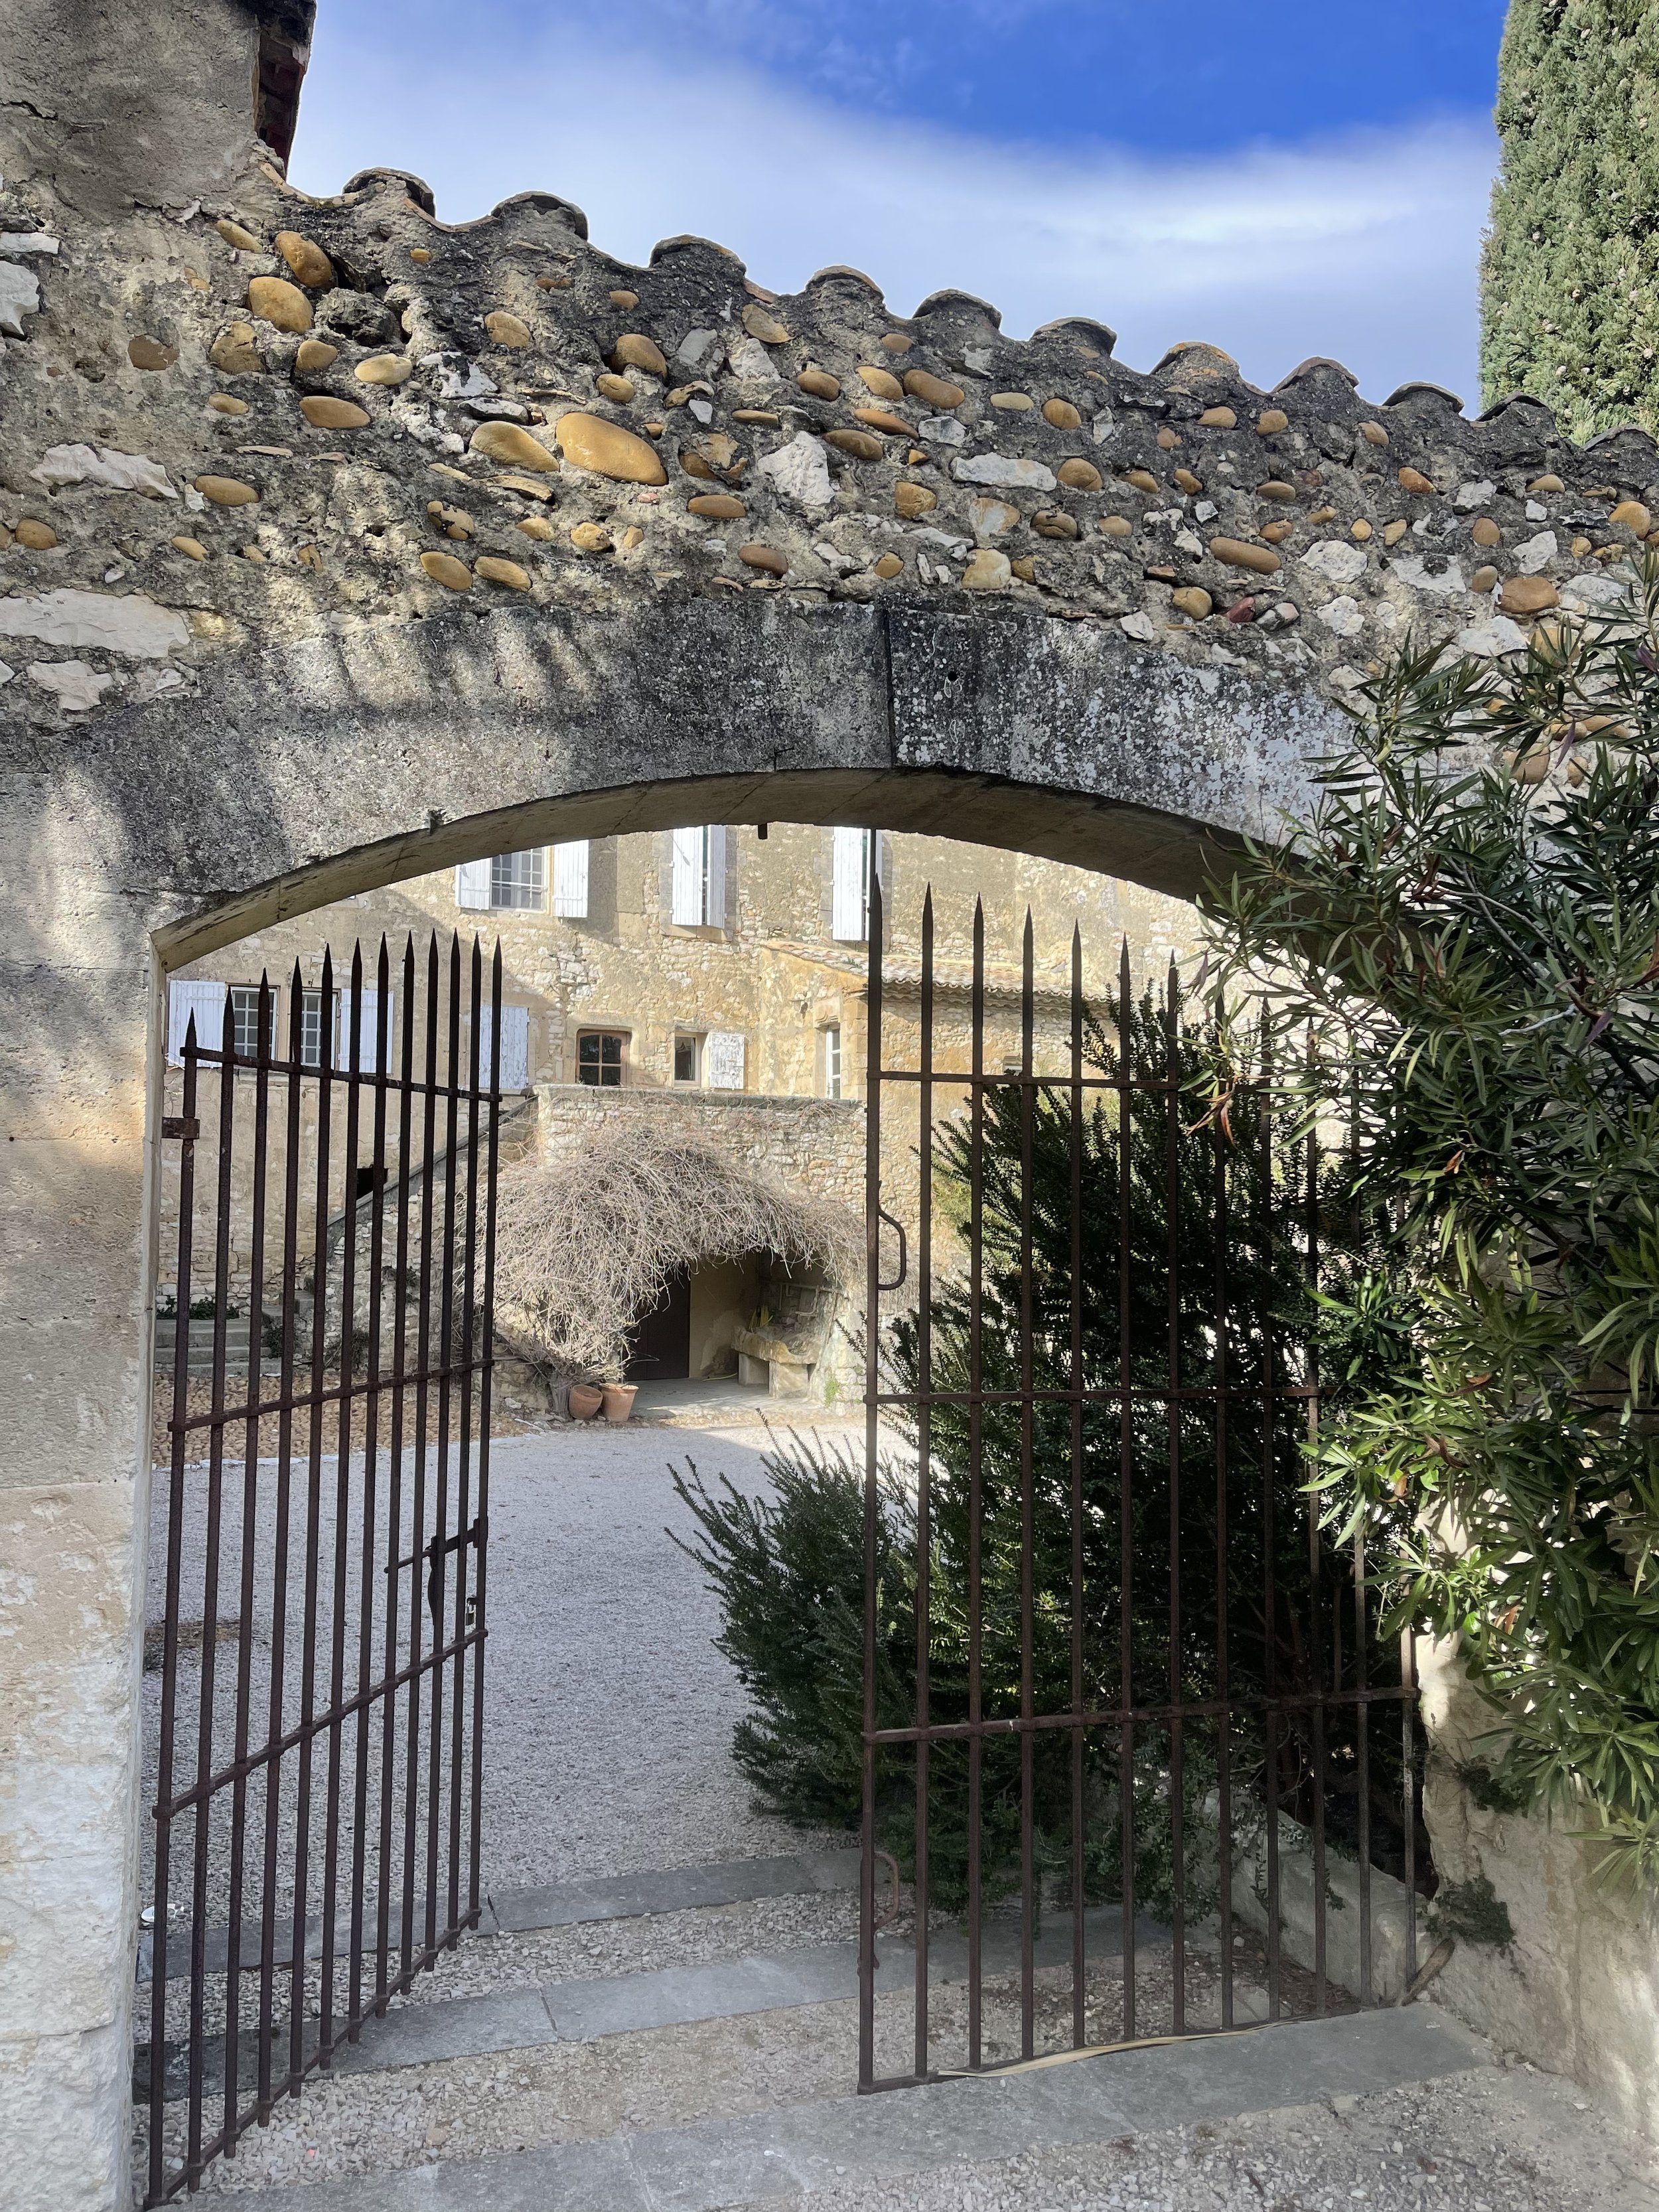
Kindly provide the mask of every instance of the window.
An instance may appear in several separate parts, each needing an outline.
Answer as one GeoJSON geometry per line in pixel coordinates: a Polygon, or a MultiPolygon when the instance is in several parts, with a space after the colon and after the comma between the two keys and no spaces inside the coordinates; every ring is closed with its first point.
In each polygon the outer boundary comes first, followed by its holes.
{"type": "Polygon", "coordinates": [[[456,870],[455,897],[458,906],[471,910],[542,910],[546,902],[546,851],[542,848],[462,864],[456,870]]]}
{"type": "Polygon", "coordinates": [[[302,993],[301,1020],[301,1064],[307,1067],[319,1068],[324,1064],[325,1036],[331,1042],[333,1026],[333,994],[325,1013],[322,991],[308,988],[302,993]]]}
{"type": "MultiPolygon", "coordinates": [[[[231,986],[228,994],[232,1017],[234,1050],[239,1059],[255,1060],[258,1051],[258,1027],[259,990],[256,986],[231,986]]],[[[276,992],[269,994],[267,1006],[268,1048],[272,1058],[276,1054],[276,992]]]]}
{"type": "Polygon", "coordinates": [[[172,1065],[182,1065],[185,1040],[192,1017],[195,1023],[196,1042],[198,1051],[219,1053],[222,1044],[227,987],[222,981],[173,981],[169,987],[167,1058],[172,1065]]]}
{"type": "Polygon", "coordinates": [[[626,1039],[622,1032],[587,1031],[578,1034],[577,1075],[579,1082],[595,1087],[620,1087],[622,1084],[626,1039]]]}
{"type": "Polygon", "coordinates": [[[586,919],[588,909],[589,841],[584,840],[556,844],[552,848],[552,910],[556,916],[570,919],[586,919]]]}
{"type": "Polygon", "coordinates": [[[679,1033],[674,1038],[673,1079],[676,1084],[696,1085],[700,1081],[701,1038],[696,1034],[679,1033]]]}
{"type": "Polygon", "coordinates": [[[539,848],[495,857],[490,862],[490,905],[493,909],[518,910],[540,910],[545,901],[546,855],[544,848],[539,848]]]}
{"type": "Polygon", "coordinates": [[[842,1096],[842,1031],[839,1024],[825,1026],[820,1032],[821,1040],[823,1094],[829,1098],[839,1098],[842,1096]]]}
{"type": "Polygon", "coordinates": [[[705,1064],[710,1089],[741,1091],[745,1088],[745,1038],[744,1033],[710,1031],[705,1039],[705,1064]]]}
{"type": "MultiPolygon", "coordinates": [[[[366,989],[361,994],[361,1010],[356,1018],[359,1032],[356,1065],[360,1073],[379,1073],[379,991],[366,989]]],[[[353,994],[348,989],[337,993],[338,1018],[334,1063],[339,1070],[349,1069],[352,1058],[353,994]]],[[[394,1008],[389,996],[386,1012],[386,1036],[389,1061],[392,1040],[394,1008]]]]}
{"type": "MultiPolygon", "coordinates": [[[[502,1045],[500,1087],[502,1091],[522,1091],[529,1087],[529,1009],[522,1006],[504,1005],[501,1009],[502,1045]]],[[[486,1090],[490,1086],[493,1071],[493,1008],[487,1006],[481,1009],[480,1063],[480,1085],[486,1090]]]]}
{"type": "Polygon", "coordinates": [[[862,943],[867,939],[870,879],[874,834],[866,829],[836,828],[833,832],[831,935],[837,940],[862,943]]]}
{"type": "Polygon", "coordinates": [[[671,919],[676,926],[724,927],[726,912],[726,830],[720,824],[676,830],[672,834],[671,919]]]}

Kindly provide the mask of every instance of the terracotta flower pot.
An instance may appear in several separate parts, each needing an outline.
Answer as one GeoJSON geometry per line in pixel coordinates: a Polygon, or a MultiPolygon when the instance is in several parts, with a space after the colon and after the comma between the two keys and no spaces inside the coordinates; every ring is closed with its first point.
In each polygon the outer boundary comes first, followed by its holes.
{"type": "Polygon", "coordinates": [[[604,1402],[604,1394],[599,1387],[587,1383],[578,1382],[570,1385],[568,1394],[568,1408],[571,1419],[591,1419],[599,1413],[604,1402]]]}
{"type": "Polygon", "coordinates": [[[619,1425],[627,1421],[630,1417],[638,1385],[626,1382],[616,1384],[608,1383],[603,1387],[603,1401],[605,1417],[611,1423],[619,1425]]]}

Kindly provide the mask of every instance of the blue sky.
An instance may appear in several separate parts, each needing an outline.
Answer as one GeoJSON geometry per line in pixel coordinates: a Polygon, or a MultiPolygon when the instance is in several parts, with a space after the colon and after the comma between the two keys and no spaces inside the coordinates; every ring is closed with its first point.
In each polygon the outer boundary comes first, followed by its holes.
{"type": "Polygon", "coordinates": [[[1474,404],[1475,269],[1495,150],[1489,119],[1504,0],[1284,0],[1272,11],[1129,0],[894,0],[881,9],[833,0],[611,0],[601,9],[552,0],[323,0],[291,174],[306,189],[326,192],[372,161],[411,167],[434,185],[442,217],[467,220],[518,189],[550,187],[586,208],[595,241],[623,260],[642,261],[656,237],[692,229],[733,247],[763,283],[790,289],[824,263],[848,260],[875,276],[897,313],[947,283],[992,300],[1015,335],[1062,313],[1095,315],[1120,331],[1120,356],[1145,368],[1175,339],[1200,337],[1224,346],[1265,386],[1315,351],[1345,359],[1375,398],[1411,376],[1447,383],[1474,404]]]}

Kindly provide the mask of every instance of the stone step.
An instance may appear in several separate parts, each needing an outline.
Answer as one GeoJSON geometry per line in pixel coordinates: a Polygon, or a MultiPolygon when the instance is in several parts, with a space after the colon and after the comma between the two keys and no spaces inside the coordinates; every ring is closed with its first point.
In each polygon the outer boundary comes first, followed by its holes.
{"type": "Polygon", "coordinates": [[[687,2125],[259,2192],[262,2212],[716,2212],[825,2189],[873,2188],[967,2161],[987,2162],[1273,2110],[1331,2096],[1359,2096],[1491,2065],[1491,2053],[1479,2039],[1431,2004],[1279,2025],[861,2098],[836,2098],[687,2125]]]}
{"type": "MultiPolygon", "coordinates": [[[[585,1978],[465,1997],[408,2003],[363,2023],[360,2040],[337,2051],[330,2071],[339,2078],[553,2044],[638,2033],[703,2020],[740,2017],[857,1998],[858,1946],[846,1942],[624,1975],[585,1978]]],[[[1018,1923],[1008,1919],[986,1924],[981,1965],[988,1977],[1017,1971],[1023,1947],[1018,1923]]],[[[967,1936],[958,1928],[934,1930],[929,1944],[929,1982],[945,1983],[966,1978],[967,1936]]],[[[916,1972],[915,1944],[905,1939],[878,1939],[878,1986],[908,1987],[916,1972]]],[[[1064,1966],[1072,1955],[1072,1916],[1052,1912],[1032,1945],[1037,1967],[1064,1966]]],[[[1093,1959],[1119,1956],[1122,1924],[1116,1907],[1100,1907],[1085,1914],[1085,1942],[1093,1959]]],[[[168,2045],[166,2096],[173,2102],[189,2093],[185,2046],[168,2045]]],[[[1152,1921],[1137,1921],[1136,1944],[1146,1951],[1169,1943],[1169,1931],[1152,1921]]],[[[252,2080],[258,2067],[258,2040],[246,2033],[240,2039],[239,2074],[252,2080]]],[[[214,2037],[204,2047],[204,2079],[222,2077],[223,2039],[214,2037]]],[[[136,2055],[135,2097],[148,2096],[150,2046],[143,2045],[136,2055]]]]}
{"type": "MultiPolygon", "coordinates": [[[[860,1879],[860,1851],[856,1846],[582,1880],[536,1887],[494,1890],[485,1900],[477,1935],[516,1934],[783,1897],[854,1889],[860,1879]]],[[[228,1930],[222,1927],[207,1931],[205,1955],[208,1972],[223,1973],[228,1960],[228,1930]]],[[[245,1971],[257,1971],[261,1954],[262,1924],[252,1919],[243,1922],[240,1957],[245,1971]]],[[[168,1945],[168,1981],[187,1978],[190,1971],[188,1948],[182,1930],[168,1945]]],[[[275,1930],[275,1965],[284,1968],[292,1961],[292,1909],[275,1930]]],[[[150,1982],[154,1940],[147,1933],[140,1941],[136,1978],[141,1985],[150,1982]]],[[[319,1916],[307,1921],[304,1956],[321,1958],[323,1924],[319,1916]]],[[[378,1903],[371,1899],[364,1905],[365,1953],[374,1951],[378,1903]]],[[[336,1929],[336,1957],[349,1956],[350,1923],[343,1913],[336,1929]]]]}

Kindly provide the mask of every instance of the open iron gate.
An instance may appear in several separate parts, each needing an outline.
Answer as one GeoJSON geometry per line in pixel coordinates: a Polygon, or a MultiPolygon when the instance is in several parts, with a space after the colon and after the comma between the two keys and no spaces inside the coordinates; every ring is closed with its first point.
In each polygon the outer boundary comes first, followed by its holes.
{"type": "Polygon", "coordinates": [[[483,952],[434,938],[419,963],[412,939],[394,970],[383,939],[369,989],[359,945],[337,1003],[331,952],[313,989],[295,965],[279,1042],[275,989],[226,995],[221,1035],[183,1040],[180,1113],[163,1124],[179,1220],[163,1607],[146,1649],[147,1744],[155,1762],[147,1951],[149,2041],[137,2051],[137,2094],[148,2100],[147,2206],[167,2203],[294,2092],[477,1920],[489,1476],[501,962],[497,946],[486,997],[483,952]]]}
{"type": "Polygon", "coordinates": [[[1308,1298],[1346,1204],[1316,1139],[1291,1145],[1274,1125],[1269,1069],[1238,1084],[1225,1116],[1199,1127],[1183,1095],[1183,1017],[1177,975],[1136,1005],[1128,948],[1085,994],[1084,940],[1073,932],[1067,974],[1038,981],[1029,915],[1018,974],[988,968],[982,912],[955,961],[937,957],[931,891],[905,959],[885,949],[880,883],[871,884],[868,960],[864,1796],[859,2084],[866,2092],[1035,2058],[1395,2001],[1416,1970],[1420,1782],[1410,1639],[1377,1637],[1378,1600],[1359,1544],[1339,1547],[1303,1485],[1321,1395],[1308,1298]],[[914,1956],[877,1938],[878,1858],[890,1853],[915,1875],[914,1956]],[[941,1228],[956,1264],[935,1266],[941,1228]]]}

